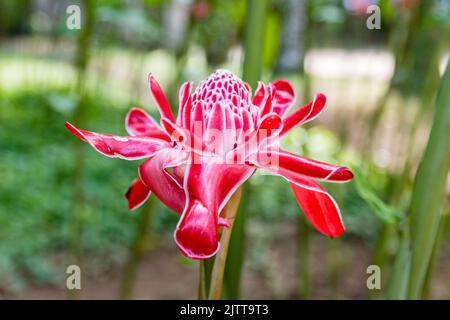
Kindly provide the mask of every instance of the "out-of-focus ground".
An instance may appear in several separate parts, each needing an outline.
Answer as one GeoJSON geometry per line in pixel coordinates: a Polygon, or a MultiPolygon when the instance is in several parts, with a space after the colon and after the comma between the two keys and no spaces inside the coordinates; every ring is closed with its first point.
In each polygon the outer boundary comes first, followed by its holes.
{"type": "MultiPolygon", "coordinates": [[[[341,244],[341,250],[336,260],[333,254],[333,247],[325,243],[323,235],[315,234],[313,238],[313,259],[312,263],[313,277],[313,296],[318,299],[366,299],[370,293],[366,286],[367,275],[366,271],[371,259],[369,247],[351,239],[346,239],[345,246],[341,244]],[[330,292],[329,285],[330,281],[334,281],[334,288],[330,292]]],[[[278,236],[274,238],[264,260],[264,264],[256,269],[247,262],[243,274],[242,297],[248,299],[298,299],[297,282],[292,279],[299,279],[298,255],[296,243],[298,234],[294,224],[290,223],[282,223],[273,227],[278,230],[278,236]]],[[[134,291],[132,299],[197,299],[198,263],[180,263],[181,259],[180,254],[169,236],[163,241],[157,241],[161,244],[145,256],[139,268],[134,291]]],[[[119,264],[114,270],[99,274],[88,271],[82,274],[82,287],[79,298],[84,299],[116,299],[121,276],[119,264]]],[[[450,294],[448,279],[449,247],[446,246],[442,255],[446,259],[439,259],[433,284],[433,289],[430,298],[435,299],[446,299],[450,294]]],[[[3,298],[28,299],[65,299],[67,295],[64,282],[59,286],[34,286],[17,295],[7,295],[3,298]]],[[[248,251],[252,251],[251,239],[248,245],[248,251]]]]}

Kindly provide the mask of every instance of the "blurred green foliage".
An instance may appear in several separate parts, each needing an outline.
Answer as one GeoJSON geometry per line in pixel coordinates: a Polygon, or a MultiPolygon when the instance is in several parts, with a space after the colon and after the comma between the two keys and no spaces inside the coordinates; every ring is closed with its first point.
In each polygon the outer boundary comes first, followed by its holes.
{"type": "MultiPolygon", "coordinates": [[[[69,239],[70,212],[73,200],[73,145],[79,142],[64,128],[64,122],[70,119],[73,106],[76,102],[76,97],[69,91],[26,91],[0,95],[0,148],[1,152],[0,163],[1,178],[0,183],[0,279],[8,281],[1,284],[12,290],[23,288],[28,278],[34,281],[52,282],[64,275],[63,270],[55,270],[53,258],[59,253],[64,255],[69,239]]],[[[86,152],[86,187],[87,201],[83,216],[83,225],[82,246],[86,254],[102,261],[105,268],[122,259],[134,232],[134,221],[138,213],[129,213],[123,196],[132,180],[137,176],[137,163],[105,158],[89,148],[86,152]]],[[[110,107],[115,103],[103,97],[90,97],[89,102],[89,127],[98,131],[124,133],[123,123],[125,115],[125,108],[122,112],[110,107]]],[[[160,217],[156,227],[160,230],[166,228],[160,226],[168,223],[172,229],[178,217],[159,207],[160,217]]]]}

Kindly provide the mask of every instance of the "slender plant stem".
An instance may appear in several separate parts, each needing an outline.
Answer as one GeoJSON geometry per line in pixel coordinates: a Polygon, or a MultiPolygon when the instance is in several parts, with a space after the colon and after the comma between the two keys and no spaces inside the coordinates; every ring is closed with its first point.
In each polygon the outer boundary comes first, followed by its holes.
{"type": "Polygon", "coordinates": [[[240,282],[245,250],[245,239],[246,211],[250,196],[250,188],[249,184],[244,184],[241,188],[241,202],[236,216],[233,222],[233,230],[231,231],[231,235],[228,252],[224,275],[226,295],[228,299],[239,299],[240,295],[240,282]]]}
{"type": "Polygon", "coordinates": [[[447,138],[450,125],[450,67],[448,64],[441,83],[441,87],[437,98],[434,118],[429,140],[418,170],[415,181],[410,209],[411,215],[410,225],[411,239],[411,261],[410,284],[408,292],[408,298],[413,299],[419,299],[421,296],[435,241],[441,214],[440,210],[445,191],[445,186],[450,165],[450,145],[447,138]]]}
{"type": "Polygon", "coordinates": [[[245,34],[245,57],[243,69],[243,79],[247,82],[254,88],[255,88],[260,77],[262,69],[262,60],[263,56],[262,53],[264,46],[264,40],[265,23],[268,4],[268,0],[248,0],[247,3],[248,8],[247,12],[245,34]]]}
{"type": "MultiPolygon", "coordinates": [[[[77,52],[74,63],[78,73],[76,88],[79,98],[79,102],[74,113],[74,120],[78,125],[83,127],[87,117],[87,99],[84,86],[85,86],[86,71],[88,66],[91,42],[95,20],[95,4],[93,0],[84,0],[85,12],[85,22],[78,38],[77,52]]],[[[85,207],[85,187],[84,182],[85,160],[82,143],[79,141],[75,143],[74,152],[75,165],[74,172],[74,200],[72,212],[72,218],[70,234],[70,252],[73,263],[81,267],[82,261],[82,247],[81,249],[83,223],[82,218],[85,207]]],[[[77,298],[78,290],[69,290],[68,297],[72,299],[77,298]]]]}
{"type": "MultiPolygon", "coordinates": [[[[410,266],[411,253],[410,246],[410,238],[409,229],[407,226],[403,226],[401,231],[400,240],[400,245],[388,283],[386,291],[386,298],[390,300],[403,300],[407,298],[408,281],[410,266]]],[[[384,273],[384,269],[381,269],[383,273],[384,273]]]]}
{"type": "Polygon", "coordinates": [[[200,261],[199,269],[200,271],[199,276],[198,299],[203,300],[209,299],[212,300],[217,300],[221,298],[222,294],[223,281],[226,262],[230,239],[235,219],[237,214],[242,192],[242,187],[240,187],[233,195],[221,213],[222,217],[227,218],[230,222],[230,227],[220,230],[220,239],[221,247],[218,253],[212,258],[200,261]]]}
{"type": "MultiPolygon", "coordinates": [[[[266,15],[268,4],[268,0],[247,0],[247,12],[245,32],[245,53],[243,69],[243,80],[249,83],[252,88],[256,88],[257,82],[261,77],[262,69],[262,55],[264,44],[264,35],[266,15]]],[[[244,260],[246,215],[245,213],[249,199],[250,191],[250,187],[247,183],[243,188],[241,197],[241,201],[237,216],[234,222],[234,227],[230,238],[228,257],[225,268],[225,286],[227,298],[232,299],[239,299],[240,291],[241,274],[244,260]]]]}
{"type": "Polygon", "coordinates": [[[439,258],[439,253],[442,248],[444,241],[444,237],[446,226],[448,223],[449,217],[448,219],[448,214],[443,214],[440,223],[439,227],[438,232],[432,254],[430,263],[427,272],[421,299],[429,299],[430,297],[434,270],[439,258]]]}
{"type": "Polygon", "coordinates": [[[312,283],[311,266],[312,262],[311,255],[311,228],[307,222],[305,217],[300,217],[298,225],[298,235],[299,257],[299,289],[298,287],[299,298],[306,300],[311,298],[312,294],[312,283]]]}
{"type": "Polygon", "coordinates": [[[119,299],[130,299],[132,295],[138,268],[144,254],[150,246],[150,237],[152,217],[155,197],[152,197],[140,213],[140,219],[137,224],[135,239],[131,245],[129,251],[129,255],[125,267],[119,291],[119,299]]]}
{"type": "Polygon", "coordinates": [[[206,280],[207,276],[206,273],[206,269],[205,260],[201,260],[199,263],[199,277],[198,296],[198,300],[206,300],[208,296],[207,289],[206,280]]]}
{"type": "Polygon", "coordinates": [[[230,200],[228,204],[224,209],[221,215],[226,218],[230,221],[231,225],[230,227],[222,230],[221,241],[221,250],[217,253],[212,271],[211,278],[209,294],[209,300],[217,300],[221,298],[222,292],[224,274],[228,250],[234,221],[236,215],[238,211],[242,190],[243,189],[239,188],[230,200]]]}

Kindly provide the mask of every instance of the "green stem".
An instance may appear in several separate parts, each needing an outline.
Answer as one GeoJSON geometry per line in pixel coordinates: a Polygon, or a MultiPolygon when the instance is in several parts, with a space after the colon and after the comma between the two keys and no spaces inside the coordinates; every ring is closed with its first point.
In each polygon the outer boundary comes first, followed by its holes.
{"type": "Polygon", "coordinates": [[[144,207],[140,215],[140,219],[138,222],[135,238],[130,248],[128,259],[125,265],[124,272],[120,286],[119,293],[119,299],[129,299],[132,295],[137,272],[140,263],[144,254],[150,246],[150,238],[151,222],[153,213],[154,197],[152,197],[148,203],[144,207]]]}
{"type": "MultiPolygon", "coordinates": [[[[257,82],[260,79],[262,71],[262,54],[264,43],[265,18],[268,5],[268,0],[247,0],[247,12],[245,32],[245,53],[243,69],[243,80],[247,82],[252,88],[256,88],[257,82]]],[[[246,217],[246,209],[248,202],[250,191],[250,186],[245,184],[242,191],[241,202],[231,235],[229,246],[228,258],[225,267],[225,285],[228,299],[239,299],[241,275],[244,258],[245,233],[246,217]]]]}
{"type": "Polygon", "coordinates": [[[241,195],[241,187],[235,193],[227,205],[222,212],[222,216],[226,218],[230,221],[231,225],[230,227],[222,230],[221,241],[221,248],[215,257],[214,265],[212,270],[209,294],[209,300],[220,300],[222,293],[223,281],[226,262],[230,239],[231,237],[234,220],[238,211],[241,195]]]}
{"type": "Polygon", "coordinates": [[[268,0],[248,0],[247,3],[248,8],[247,11],[245,35],[245,54],[243,70],[243,80],[247,82],[252,88],[256,88],[257,83],[261,76],[263,55],[262,55],[264,44],[264,35],[266,15],[268,4],[268,0]]]}
{"type": "MultiPolygon", "coordinates": [[[[395,225],[387,223],[383,223],[376,242],[375,247],[373,258],[373,264],[379,266],[383,273],[383,274],[387,274],[387,270],[389,266],[388,262],[389,254],[389,245],[391,240],[394,236],[395,230],[395,225]]],[[[377,299],[381,297],[381,293],[380,290],[370,290],[370,299],[377,299]]]]}
{"type": "MultiPolygon", "coordinates": [[[[74,64],[78,71],[77,88],[79,98],[79,102],[74,114],[74,122],[83,127],[86,120],[87,106],[87,100],[84,87],[88,62],[95,19],[95,5],[93,0],[84,0],[85,10],[85,23],[78,39],[77,54],[74,64]]],[[[74,153],[75,153],[74,186],[74,198],[70,236],[70,248],[71,258],[74,264],[81,266],[82,260],[81,254],[82,230],[82,220],[83,212],[85,208],[84,171],[85,166],[84,147],[80,141],[75,144],[74,153]]],[[[78,290],[72,290],[68,292],[68,297],[73,299],[77,297],[78,290]]]]}
{"type": "MultiPolygon", "coordinates": [[[[396,259],[393,268],[392,272],[389,279],[386,291],[386,298],[390,300],[403,300],[407,298],[408,281],[410,266],[411,251],[410,248],[410,238],[409,231],[408,227],[403,227],[401,233],[401,240],[396,259]]],[[[385,269],[381,268],[383,274],[385,269]]]]}
{"type": "Polygon", "coordinates": [[[408,293],[408,298],[413,299],[419,299],[421,296],[435,241],[441,215],[440,210],[445,191],[445,186],[450,165],[450,145],[447,138],[450,125],[450,67],[448,64],[441,83],[441,87],[437,98],[434,118],[429,140],[417,173],[412,196],[412,200],[410,209],[411,215],[410,225],[412,254],[411,255],[411,262],[410,285],[408,293]]]}
{"type": "Polygon", "coordinates": [[[332,300],[337,299],[337,295],[339,291],[339,280],[341,275],[342,267],[342,242],[341,238],[336,238],[332,239],[325,239],[327,247],[326,246],[327,252],[327,266],[328,282],[330,287],[328,299],[332,300]]]}
{"type": "Polygon", "coordinates": [[[429,299],[430,297],[432,285],[433,276],[435,265],[439,257],[439,253],[442,248],[444,242],[444,238],[446,226],[448,222],[448,214],[443,214],[440,223],[439,227],[438,232],[432,254],[430,263],[427,272],[426,277],[422,294],[422,299],[429,299]]]}
{"type": "Polygon", "coordinates": [[[225,273],[224,275],[226,295],[228,299],[239,299],[240,295],[240,283],[242,268],[244,260],[245,244],[246,211],[250,196],[250,186],[246,183],[241,188],[241,200],[237,215],[233,223],[233,228],[229,242],[228,257],[225,266],[225,273]]]}
{"type": "Polygon", "coordinates": [[[213,257],[209,259],[200,261],[200,272],[199,277],[198,298],[200,300],[219,300],[222,295],[223,282],[229,244],[241,197],[242,188],[241,186],[233,195],[221,213],[221,217],[228,219],[230,223],[230,227],[222,229],[220,233],[220,241],[221,247],[218,253],[213,257]]]}
{"type": "Polygon", "coordinates": [[[299,256],[299,287],[298,291],[300,299],[306,300],[312,298],[312,286],[311,263],[312,265],[311,256],[311,228],[306,220],[306,218],[302,216],[299,220],[298,227],[299,231],[298,234],[299,256]]]}
{"type": "Polygon", "coordinates": [[[211,274],[214,261],[214,258],[212,258],[205,260],[201,260],[199,264],[199,277],[198,298],[200,300],[204,300],[208,299],[209,293],[209,287],[211,279],[211,274]]]}

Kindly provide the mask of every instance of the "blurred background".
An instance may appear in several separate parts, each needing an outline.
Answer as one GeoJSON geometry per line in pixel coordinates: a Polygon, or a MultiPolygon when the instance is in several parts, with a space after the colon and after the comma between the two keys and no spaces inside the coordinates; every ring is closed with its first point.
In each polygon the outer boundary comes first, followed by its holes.
{"type": "MultiPolygon", "coordinates": [[[[385,297],[395,256],[400,246],[400,230],[409,206],[415,173],[428,139],[439,82],[449,60],[450,44],[450,0],[166,0],[100,0],[94,1],[56,0],[0,0],[0,298],[14,299],[79,298],[121,299],[196,298],[198,262],[185,259],[177,249],[172,235],[179,217],[153,198],[139,210],[130,213],[123,195],[136,175],[138,163],[103,157],[71,135],[63,126],[66,120],[88,130],[125,135],[124,116],[131,107],[142,107],[159,120],[157,112],[148,92],[147,75],[151,71],[160,82],[173,106],[178,106],[178,89],[183,81],[192,80],[197,83],[218,67],[230,69],[254,86],[257,78],[267,82],[284,77],[295,84],[298,107],[310,100],[316,92],[324,92],[328,99],[327,108],[317,120],[293,132],[282,141],[286,149],[324,161],[351,166],[357,175],[352,183],[325,186],[339,203],[348,232],[339,238],[330,239],[314,230],[303,216],[287,183],[279,178],[257,174],[250,180],[245,197],[245,217],[233,237],[237,254],[231,254],[226,275],[227,296],[237,298],[297,299],[301,298],[360,299],[385,297]],[[82,291],[66,291],[66,267],[71,264],[81,265],[82,291]],[[372,264],[380,265],[382,272],[382,290],[367,290],[367,267],[372,264]],[[378,5],[381,29],[368,29],[369,5],[378,5]],[[68,21],[75,11],[66,10],[71,4],[81,8],[81,29],[69,29],[68,21]]],[[[450,188],[447,184],[439,232],[427,274],[423,298],[450,299],[450,227],[448,221],[450,188]]]]}

